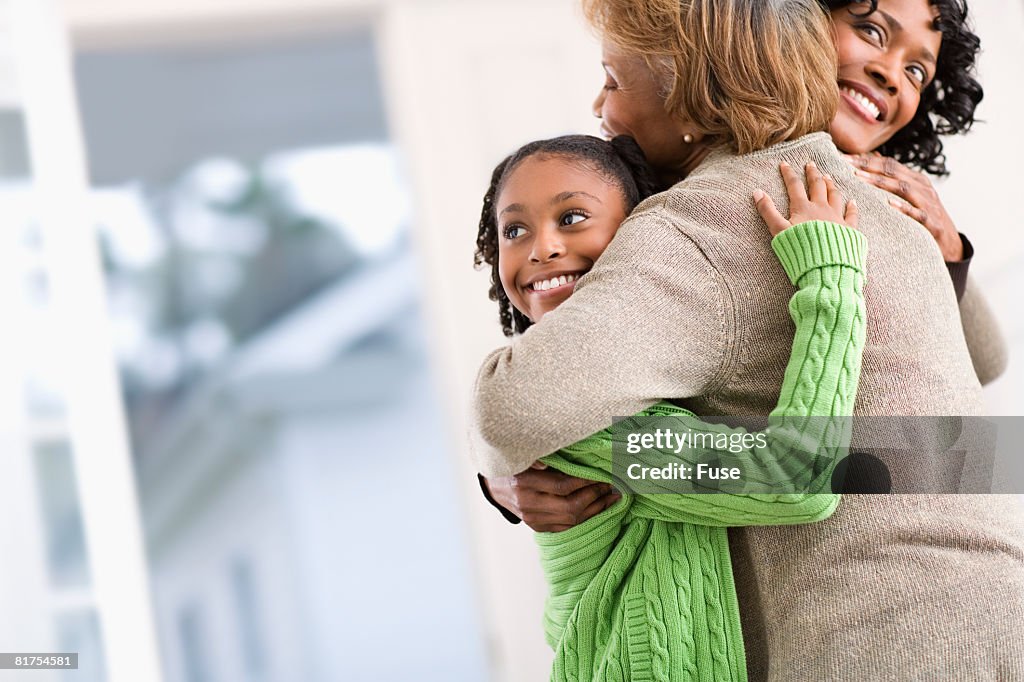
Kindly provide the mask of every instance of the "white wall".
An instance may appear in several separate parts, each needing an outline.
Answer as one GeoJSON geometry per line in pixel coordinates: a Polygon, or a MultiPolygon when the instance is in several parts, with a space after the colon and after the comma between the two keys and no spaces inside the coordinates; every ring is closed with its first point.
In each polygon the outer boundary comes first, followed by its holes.
{"type": "Polygon", "coordinates": [[[1006,374],[985,390],[990,415],[1024,415],[1024,316],[1020,315],[1020,297],[1024,289],[1024,204],[1020,200],[1024,179],[1024,138],[1020,131],[1020,112],[1024,110],[1021,70],[1024,60],[1024,3],[1019,0],[973,0],[970,5],[984,49],[978,67],[986,95],[977,112],[981,120],[967,136],[951,139],[947,146],[951,176],[938,187],[948,210],[962,232],[969,236],[977,250],[971,269],[1001,322],[1010,347],[1010,363],[1006,374]]]}
{"type": "Polygon", "coordinates": [[[425,274],[426,308],[437,361],[451,411],[452,440],[459,445],[454,464],[470,514],[495,679],[509,682],[548,679],[552,653],[543,640],[541,618],[545,589],[530,530],[511,526],[483,501],[465,448],[466,410],[475,373],[484,354],[502,343],[495,304],[487,299],[487,275],[470,268],[482,197],[495,164],[525,141],[571,132],[596,132],[596,120],[590,115],[590,104],[603,81],[598,47],[583,27],[575,0],[528,0],[517,2],[444,2],[392,4],[384,17],[381,62],[393,131],[406,159],[416,195],[413,233],[425,274]]]}

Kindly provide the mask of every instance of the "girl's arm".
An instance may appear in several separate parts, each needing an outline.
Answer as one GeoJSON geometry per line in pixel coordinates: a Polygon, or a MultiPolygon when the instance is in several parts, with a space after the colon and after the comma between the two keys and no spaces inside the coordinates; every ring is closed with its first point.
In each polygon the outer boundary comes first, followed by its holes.
{"type": "MultiPolygon", "coordinates": [[[[711,447],[666,453],[648,450],[628,460],[655,465],[675,461],[691,466],[714,459],[724,460],[718,466],[739,466],[745,482],[758,481],[762,490],[794,490],[776,494],[680,494],[678,483],[647,480],[644,494],[633,501],[646,516],[711,526],[803,524],[825,518],[835,510],[839,497],[831,492],[831,475],[836,461],[848,445],[850,424],[865,337],[864,278],[867,247],[863,235],[849,227],[832,222],[812,221],[788,227],[808,217],[855,218],[827,179],[808,167],[810,196],[804,191],[803,183],[788,166],[782,169],[790,195],[791,221],[783,219],[765,196],[758,206],[775,235],[772,245],[792,282],[799,287],[788,306],[797,328],[777,407],[770,413],[770,428],[763,433],[765,446],[732,452],[711,447]]],[[[612,441],[626,437],[622,423],[560,451],[543,461],[568,474],[622,484],[612,476],[612,441]]],[[[664,427],[676,433],[697,433],[734,437],[734,443],[747,431],[701,421],[687,411],[664,403],[640,414],[645,432],[664,427]]]]}

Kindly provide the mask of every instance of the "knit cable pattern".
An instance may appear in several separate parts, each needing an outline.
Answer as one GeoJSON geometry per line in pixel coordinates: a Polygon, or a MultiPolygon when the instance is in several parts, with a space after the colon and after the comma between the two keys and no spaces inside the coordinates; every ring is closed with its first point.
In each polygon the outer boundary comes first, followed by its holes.
{"type": "MultiPolygon", "coordinates": [[[[535,535],[550,590],[544,614],[545,635],[556,652],[551,681],[712,682],[746,679],[744,652],[726,532],[727,526],[808,523],[826,518],[835,510],[839,497],[831,494],[627,494],[608,510],[567,531],[535,535]]],[[[779,400],[766,434],[770,457],[747,452],[751,468],[761,480],[799,480],[811,490],[826,489],[832,466],[811,466],[798,452],[826,452],[818,461],[833,462],[849,441],[849,419],[808,419],[852,414],[866,330],[863,294],[866,241],[857,231],[832,223],[810,222],[787,229],[772,244],[792,282],[799,287],[788,306],[797,329],[779,400]]],[[[614,483],[610,461],[615,434],[609,428],[543,459],[550,465],[571,475],[614,483]]],[[[686,427],[716,433],[736,431],[725,426],[700,422],[693,413],[662,402],[638,415],[685,421],[686,427]]],[[[714,453],[706,449],[678,455],[695,461],[714,453]]]]}

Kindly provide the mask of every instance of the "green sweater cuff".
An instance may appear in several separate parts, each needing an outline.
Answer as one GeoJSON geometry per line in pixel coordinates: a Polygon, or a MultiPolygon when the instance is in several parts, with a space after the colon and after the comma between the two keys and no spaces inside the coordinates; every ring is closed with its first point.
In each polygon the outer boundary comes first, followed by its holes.
{"type": "Polygon", "coordinates": [[[832,265],[840,265],[850,267],[864,273],[866,269],[867,243],[865,236],[856,230],[841,224],[824,221],[808,221],[788,228],[773,238],[772,247],[782,264],[792,283],[796,286],[802,276],[812,270],[832,265]]]}

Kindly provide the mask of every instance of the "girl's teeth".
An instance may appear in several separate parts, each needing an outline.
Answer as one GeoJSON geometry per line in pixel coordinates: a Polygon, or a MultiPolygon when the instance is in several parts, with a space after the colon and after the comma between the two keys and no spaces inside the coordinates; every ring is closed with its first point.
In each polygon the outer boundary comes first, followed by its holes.
{"type": "Polygon", "coordinates": [[[565,285],[574,281],[578,277],[575,275],[569,274],[571,275],[564,275],[546,280],[539,281],[532,284],[530,288],[535,291],[546,291],[552,288],[565,285]]]}

